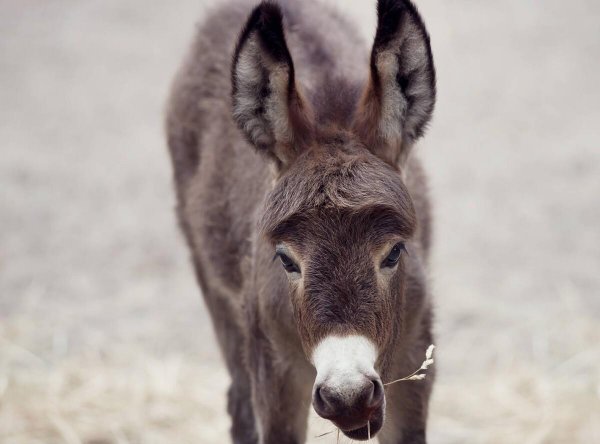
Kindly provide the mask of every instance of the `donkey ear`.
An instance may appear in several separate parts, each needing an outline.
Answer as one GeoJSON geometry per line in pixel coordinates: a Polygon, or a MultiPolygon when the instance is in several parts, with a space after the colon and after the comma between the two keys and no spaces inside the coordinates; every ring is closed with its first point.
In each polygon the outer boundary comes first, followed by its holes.
{"type": "Polygon", "coordinates": [[[378,18],[377,30],[370,60],[370,79],[362,98],[354,123],[354,129],[373,153],[392,164],[402,166],[406,160],[412,146],[417,139],[422,136],[433,111],[436,96],[435,73],[429,36],[422,20],[416,8],[410,0],[378,0],[377,8],[378,18]]]}
{"type": "Polygon", "coordinates": [[[282,14],[278,5],[268,2],[263,2],[254,9],[240,35],[235,52],[232,67],[232,90],[233,118],[248,140],[260,152],[274,160],[278,169],[285,168],[312,140],[313,134],[312,113],[302,98],[295,83],[294,66],[284,35],[282,14]]]}

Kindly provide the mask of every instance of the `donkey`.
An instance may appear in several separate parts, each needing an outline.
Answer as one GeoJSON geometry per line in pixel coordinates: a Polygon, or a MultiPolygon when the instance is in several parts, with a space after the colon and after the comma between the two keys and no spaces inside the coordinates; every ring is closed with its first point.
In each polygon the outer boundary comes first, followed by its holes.
{"type": "Polygon", "coordinates": [[[378,434],[381,444],[425,443],[428,402],[433,382],[431,373],[425,380],[386,386],[382,384],[410,373],[421,364],[424,351],[432,341],[432,309],[426,281],[427,258],[430,245],[430,213],[424,173],[417,158],[410,153],[431,119],[436,95],[435,76],[429,37],[418,11],[410,0],[378,0],[378,25],[370,57],[352,25],[334,11],[313,1],[263,2],[253,9],[243,0],[235,0],[213,9],[199,29],[191,50],[174,81],[167,112],[167,138],[174,169],[179,221],[190,249],[195,270],[232,383],[227,394],[233,443],[288,444],[305,442],[309,406],[352,439],[365,440],[378,434]]]}

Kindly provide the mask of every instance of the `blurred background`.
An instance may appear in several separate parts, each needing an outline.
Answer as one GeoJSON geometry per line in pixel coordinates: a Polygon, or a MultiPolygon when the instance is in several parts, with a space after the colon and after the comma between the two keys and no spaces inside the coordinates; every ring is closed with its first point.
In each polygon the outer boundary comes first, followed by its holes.
{"type": "MultiPolygon", "coordinates": [[[[139,0],[0,0],[0,408],[0,443],[120,444],[125,443],[229,443],[224,396],[228,381],[176,222],[170,165],[162,131],[163,110],[170,81],[210,0],[153,1],[139,0]]],[[[431,277],[437,308],[437,381],[431,406],[429,435],[431,443],[600,443],[600,2],[594,0],[560,1],[556,0],[452,1],[416,0],[430,31],[439,77],[439,98],[433,125],[419,148],[429,171],[436,216],[436,239],[431,277]]],[[[375,24],[374,1],[330,1],[355,19],[357,30],[370,44],[375,24]]],[[[311,414],[310,443],[335,443],[334,435],[315,438],[333,427],[311,414]]]]}

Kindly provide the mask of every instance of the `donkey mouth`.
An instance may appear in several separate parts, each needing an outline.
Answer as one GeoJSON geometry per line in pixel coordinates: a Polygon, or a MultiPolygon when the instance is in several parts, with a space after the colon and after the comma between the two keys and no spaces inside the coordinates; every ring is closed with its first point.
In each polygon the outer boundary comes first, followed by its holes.
{"type": "Polygon", "coordinates": [[[372,414],[368,422],[364,426],[350,430],[345,430],[342,428],[340,428],[343,433],[349,438],[353,440],[365,441],[370,439],[374,437],[380,430],[382,428],[384,416],[382,407],[372,414]]]}

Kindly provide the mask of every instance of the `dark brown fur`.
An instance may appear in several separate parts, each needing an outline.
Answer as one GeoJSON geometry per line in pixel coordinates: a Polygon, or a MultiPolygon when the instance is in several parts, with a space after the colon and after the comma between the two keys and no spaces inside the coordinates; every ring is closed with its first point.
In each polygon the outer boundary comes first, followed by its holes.
{"type": "MultiPolygon", "coordinates": [[[[425,349],[431,342],[431,307],[426,284],[426,267],[430,241],[430,215],[424,174],[415,155],[408,159],[408,151],[427,122],[433,106],[415,128],[402,127],[402,139],[390,140],[378,132],[383,94],[373,58],[371,64],[348,23],[324,6],[307,2],[283,2],[283,27],[277,7],[267,3],[250,14],[251,3],[236,0],[212,12],[200,28],[190,52],[174,82],[167,117],[168,143],[172,157],[178,200],[178,215],[232,381],[228,397],[234,443],[303,443],[315,372],[309,362],[311,350],[327,334],[359,333],[373,339],[381,352],[377,367],[384,382],[410,373],[421,364],[425,349]],[[234,69],[249,44],[263,55],[266,73],[277,71],[284,79],[290,137],[282,136],[267,116],[268,99],[279,91],[266,83],[254,108],[232,115],[239,103],[239,73],[234,69]],[[382,250],[390,239],[405,240],[408,251],[385,286],[373,267],[373,252],[382,250]],[[302,260],[302,286],[290,284],[280,264],[273,261],[274,245],[285,241],[302,260]],[[265,124],[263,138],[238,131],[246,114],[265,124]],[[235,30],[243,30],[238,41],[235,30]]],[[[432,378],[387,388],[387,419],[379,436],[382,443],[424,443],[427,408],[432,378]]],[[[380,1],[380,11],[391,7],[403,23],[379,28],[377,39],[387,45],[400,31],[396,28],[409,20],[424,37],[426,32],[411,3],[402,1],[380,1]]],[[[432,63],[429,73],[435,97],[435,77],[432,63]]],[[[376,45],[372,54],[385,49],[376,45]]]]}

